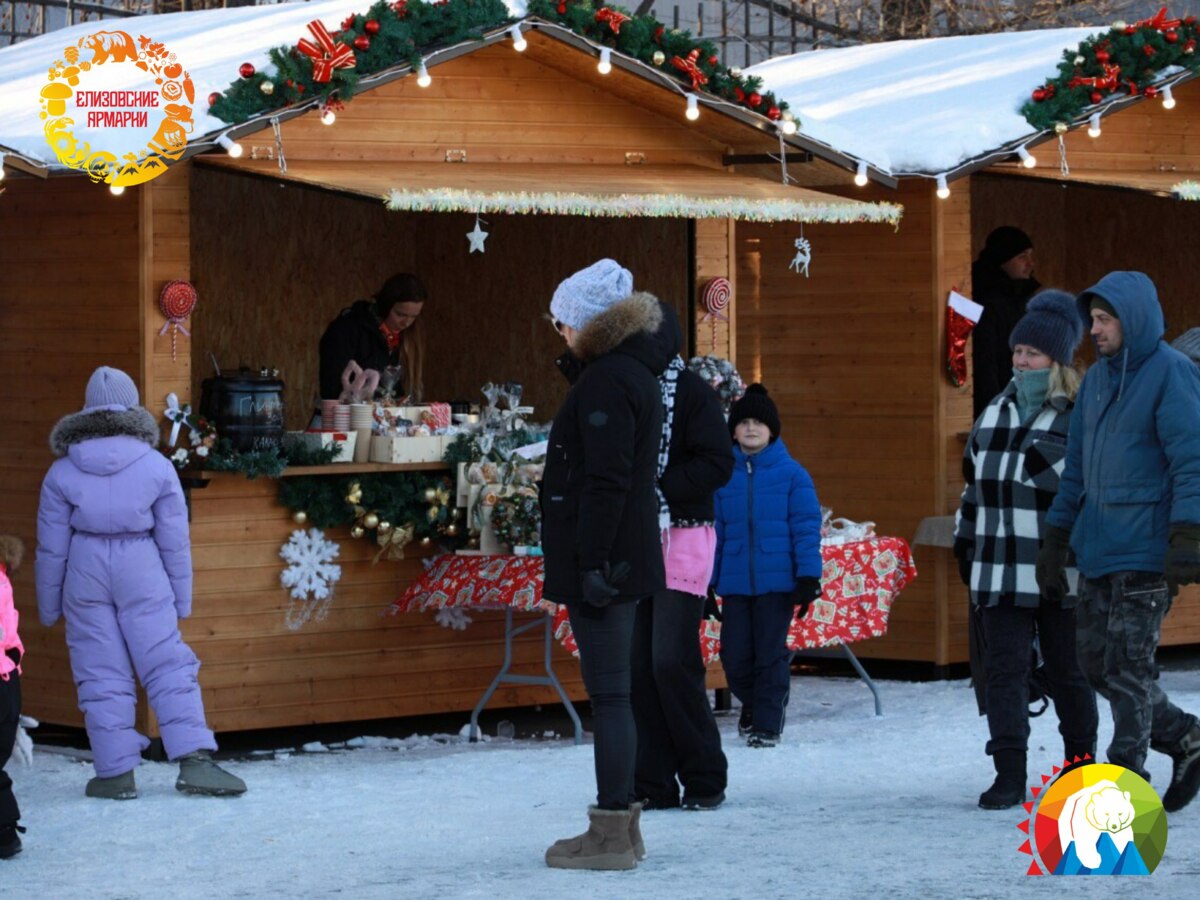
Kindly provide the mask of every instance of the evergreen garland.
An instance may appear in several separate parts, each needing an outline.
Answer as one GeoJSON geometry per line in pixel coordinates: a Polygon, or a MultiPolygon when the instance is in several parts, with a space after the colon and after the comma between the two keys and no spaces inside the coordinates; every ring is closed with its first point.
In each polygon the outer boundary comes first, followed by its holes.
{"type": "MultiPolygon", "coordinates": [[[[362,474],[301,476],[279,480],[279,502],[294,513],[304,512],[310,525],[324,529],[361,523],[357,507],[375,514],[380,522],[386,522],[394,528],[412,525],[415,539],[434,537],[451,544],[466,536],[458,525],[453,502],[453,488],[446,476],[417,472],[395,472],[362,474]],[[449,501],[444,503],[436,499],[431,503],[425,495],[431,488],[449,501]],[[347,497],[359,495],[360,499],[352,504],[347,497]],[[453,535],[446,531],[452,524],[456,527],[453,535]]],[[[377,528],[364,528],[368,540],[375,541],[377,528]]]]}
{"type": "MultiPolygon", "coordinates": [[[[354,49],[355,66],[334,70],[329,82],[314,81],[313,61],[293,44],[274,47],[269,52],[274,72],[254,72],[231,83],[225,91],[210,95],[210,114],[232,125],[270,111],[315,99],[335,107],[352,97],[360,78],[406,62],[415,69],[428,52],[468,40],[480,40],[486,33],[515,21],[502,0],[443,0],[431,4],[420,0],[377,0],[366,13],[346,17],[338,31],[329,30],[334,41],[354,49]]],[[[788,105],[761,89],[761,79],[747,76],[720,63],[717,45],[682,30],[668,29],[652,15],[633,15],[620,6],[595,5],[589,0],[530,0],[527,13],[565,27],[601,45],[612,47],[670,75],[689,91],[702,91],[727,100],[775,120],[783,117],[788,105]],[[695,87],[691,77],[673,63],[674,58],[692,62],[708,83],[695,87]]],[[[310,35],[295,35],[296,42],[310,35]]]]}
{"type": "Polygon", "coordinates": [[[341,444],[334,442],[326,447],[310,446],[300,441],[285,441],[281,448],[244,451],[236,451],[228,438],[220,438],[209,454],[204,468],[216,471],[239,472],[251,480],[261,476],[278,479],[287,466],[319,466],[331,464],[340,451],[341,444]]]}
{"type": "Polygon", "coordinates": [[[1167,20],[1165,8],[1154,18],[1130,25],[1118,23],[1106,32],[1088,37],[1075,48],[1064,51],[1056,77],[1033,91],[1031,98],[1019,110],[1030,125],[1039,130],[1063,130],[1089,107],[1100,104],[1113,95],[1155,97],[1159,91],[1154,85],[1165,68],[1180,67],[1194,72],[1200,70],[1200,55],[1196,52],[1200,32],[1195,17],[1189,16],[1181,20],[1167,20]]]}

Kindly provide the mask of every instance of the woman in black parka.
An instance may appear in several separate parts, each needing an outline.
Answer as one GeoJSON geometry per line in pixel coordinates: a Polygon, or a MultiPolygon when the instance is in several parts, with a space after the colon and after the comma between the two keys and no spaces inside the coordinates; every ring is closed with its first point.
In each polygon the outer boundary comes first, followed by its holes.
{"type": "Polygon", "coordinates": [[[654,336],[662,321],[661,305],[648,294],[632,295],[632,275],[607,258],[575,274],[558,286],[551,304],[551,316],[570,349],[557,363],[573,385],[552,425],[542,487],[545,598],[566,605],[579,650],[583,679],[592,704],[597,801],[589,810],[590,827],[584,834],[557,842],[545,852],[549,867],[629,870],[644,853],[633,806],[636,733],[631,704],[631,642],[637,602],[664,588],[664,566],[659,540],[656,489],[657,461],[663,414],[658,377],[668,362],[654,336]]]}

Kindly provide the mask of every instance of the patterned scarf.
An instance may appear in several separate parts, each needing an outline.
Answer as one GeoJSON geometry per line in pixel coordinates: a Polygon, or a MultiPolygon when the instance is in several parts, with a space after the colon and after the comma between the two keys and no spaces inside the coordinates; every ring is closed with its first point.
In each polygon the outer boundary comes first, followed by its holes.
{"type": "Polygon", "coordinates": [[[677,354],[658,378],[661,392],[664,414],[657,465],[656,482],[656,492],[658,504],[658,521],[661,533],[668,533],[671,523],[669,507],[660,486],[659,482],[667,467],[673,430],[675,406],[678,377],[685,367],[683,359],[677,354]]]}

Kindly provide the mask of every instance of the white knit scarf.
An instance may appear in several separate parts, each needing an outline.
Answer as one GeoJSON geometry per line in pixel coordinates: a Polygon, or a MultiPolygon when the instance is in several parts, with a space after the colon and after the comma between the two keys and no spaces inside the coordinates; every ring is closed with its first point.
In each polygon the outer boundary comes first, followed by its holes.
{"type": "Polygon", "coordinates": [[[677,384],[680,373],[685,369],[685,362],[677,354],[658,378],[661,392],[664,414],[657,465],[656,482],[656,492],[658,504],[658,521],[661,534],[666,534],[669,530],[671,523],[669,507],[659,483],[667,467],[668,463],[673,429],[677,384]]]}

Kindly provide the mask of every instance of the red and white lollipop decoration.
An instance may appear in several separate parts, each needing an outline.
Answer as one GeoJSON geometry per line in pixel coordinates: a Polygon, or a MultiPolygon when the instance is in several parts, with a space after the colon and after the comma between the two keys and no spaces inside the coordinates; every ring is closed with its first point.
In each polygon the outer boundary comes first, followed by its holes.
{"type": "Polygon", "coordinates": [[[159,298],[159,308],[167,320],[160,330],[159,335],[165,335],[170,328],[172,341],[172,359],[176,360],[176,335],[180,330],[186,336],[190,337],[190,333],[183,322],[193,313],[198,299],[196,289],[190,282],[182,280],[173,280],[164,285],[159,298]]]}
{"type": "Polygon", "coordinates": [[[716,350],[716,324],[717,320],[728,322],[728,318],[725,314],[732,297],[732,289],[730,281],[724,277],[714,277],[707,282],[701,292],[701,306],[705,311],[699,322],[712,319],[712,347],[716,350]]]}

